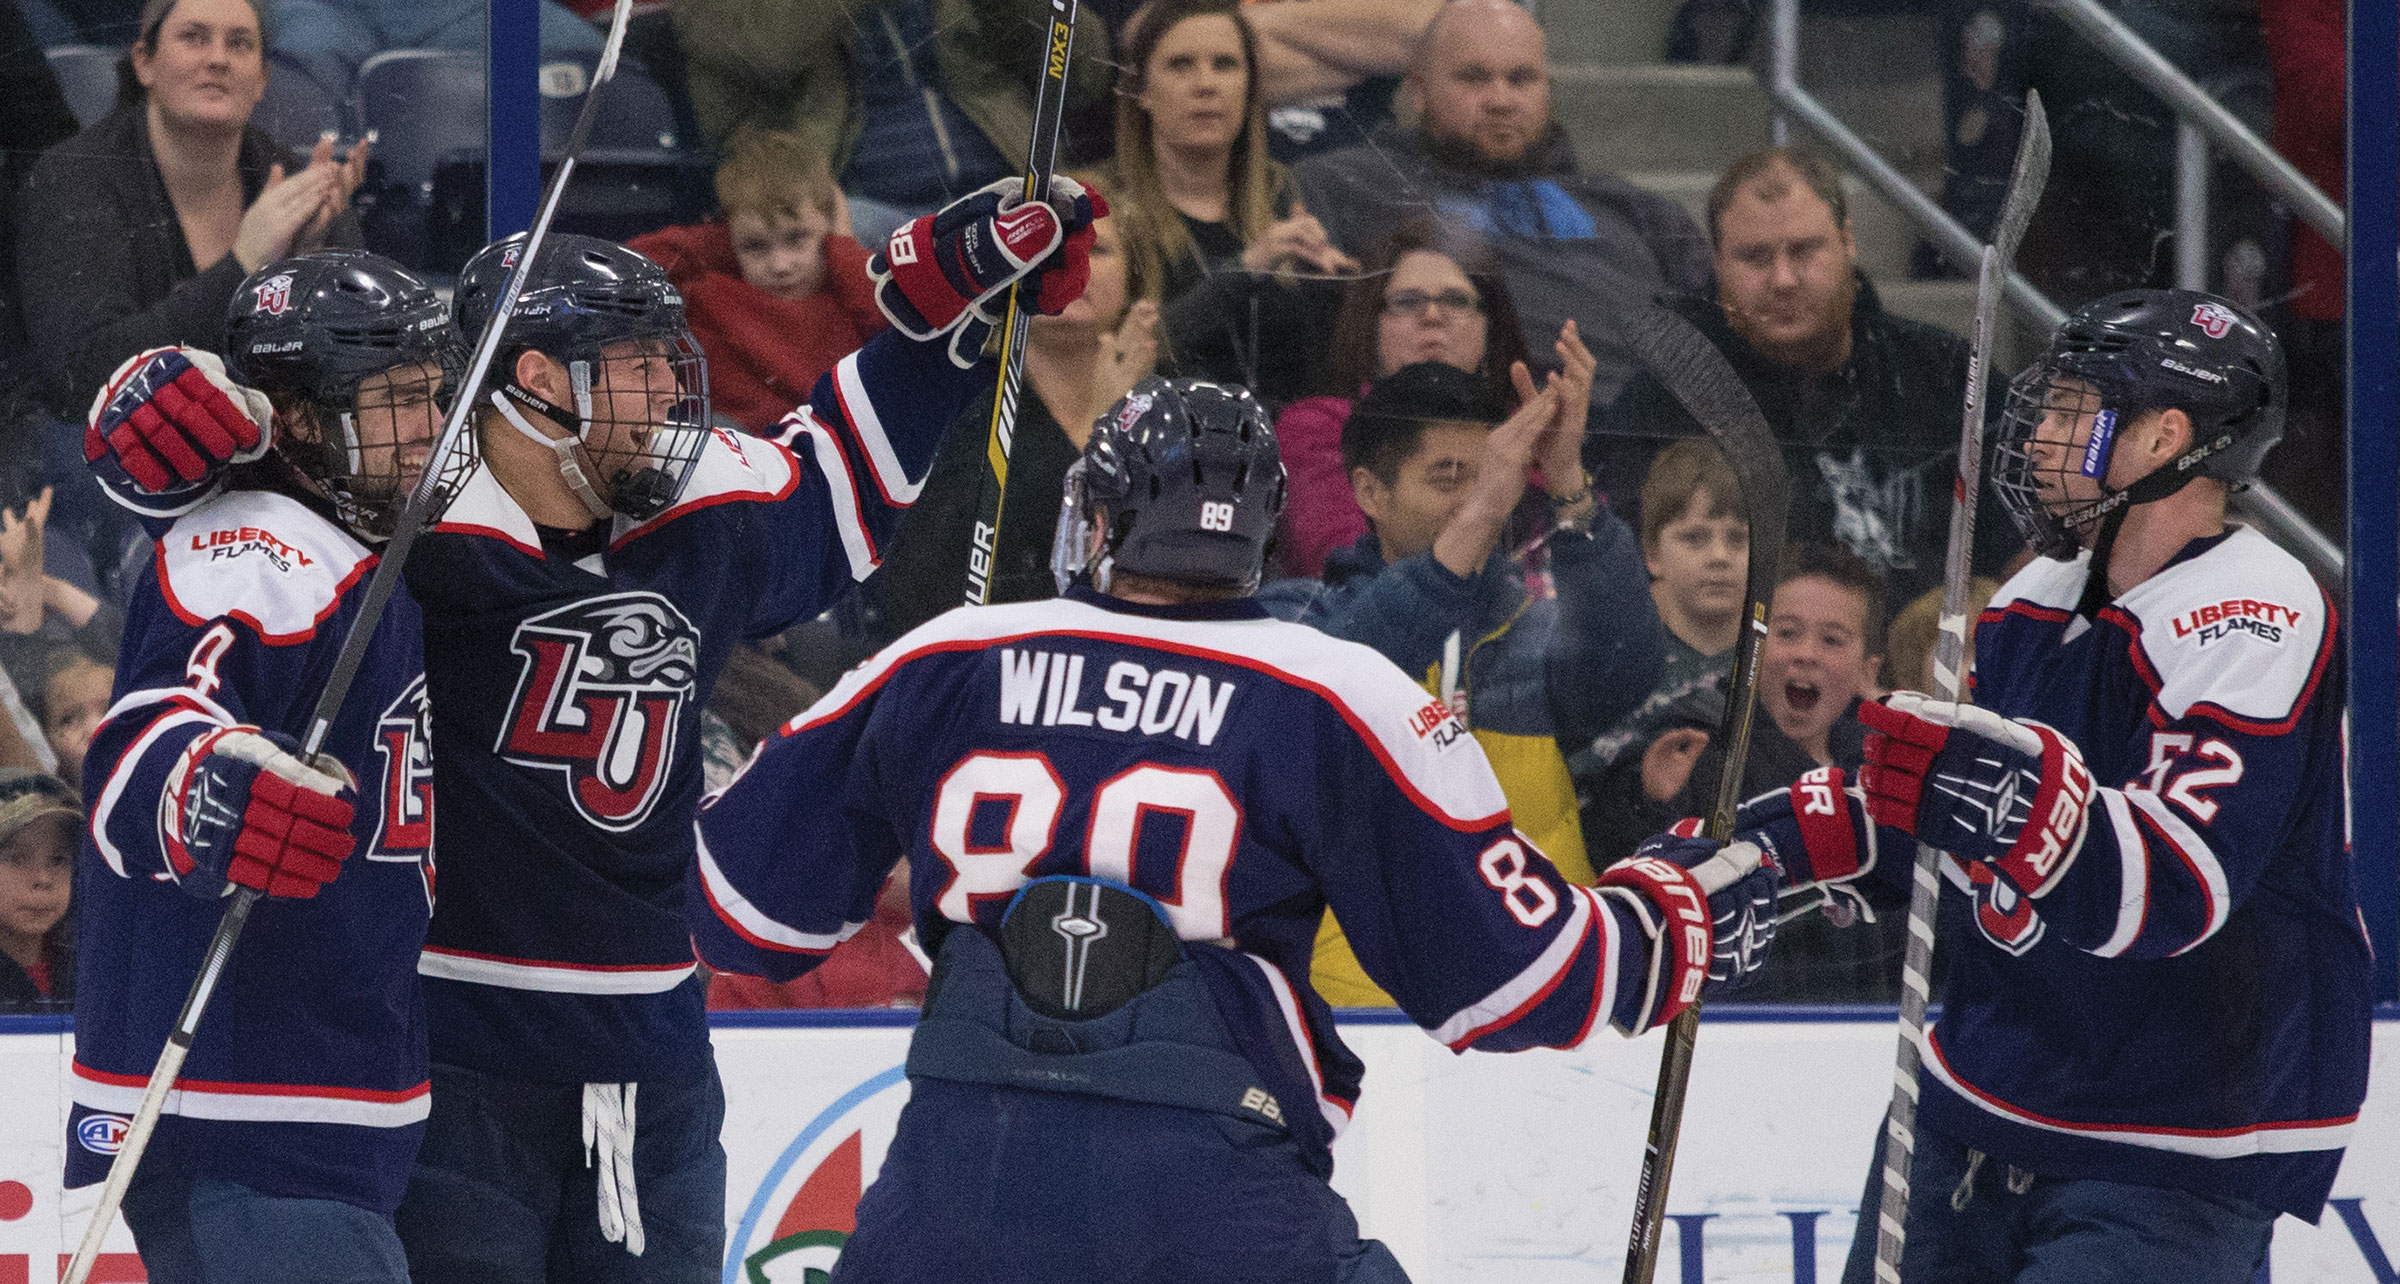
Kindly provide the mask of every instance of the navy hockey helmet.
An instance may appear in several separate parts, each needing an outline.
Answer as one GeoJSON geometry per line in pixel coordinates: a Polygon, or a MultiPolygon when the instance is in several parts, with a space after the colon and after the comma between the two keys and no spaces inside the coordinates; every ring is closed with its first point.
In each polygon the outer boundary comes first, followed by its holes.
{"type": "MultiPolygon", "coordinates": [[[[276,434],[275,452],[328,495],[343,523],[365,539],[388,538],[442,423],[463,360],[447,306],[431,285],[394,261],[361,249],[324,249],[276,261],[251,274],[235,292],[227,317],[227,369],[234,380],[267,393],[286,429],[276,434]]],[[[454,449],[445,465],[445,485],[452,490],[473,466],[472,450],[454,449]]]]}
{"type": "Polygon", "coordinates": [[[1240,386],[1156,376],[1144,379],[1097,421],[1081,458],[1068,472],[1053,561],[1063,589],[1098,554],[1093,578],[1101,587],[1113,570],[1248,593],[1257,587],[1286,492],[1285,473],[1268,413],[1240,386]],[[1096,532],[1095,523],[1104,513],[1107,527],[1096,532]]]}
{"type": "MultiPolygon", "coordinates": [[[[495,407],[519,432],[559,453],[561,473],[597,518],[613,512],[637,521],[663,511],[678,499],[708,439],[709,405],[705,361],[687,325],[682,297],[660,266],[638,252],[598,238],[560,233],[545,238],[507,322],[503,344],[495,354],[495,407]],[[562,406],[516,382],[517,359],[530,349],[565,365],[574,406],[562,406]],[[553,439],[524,420],[527,409],[570,431],[571,440],[553,439]]],[[[462,270],[457,292],[460,330],[477,337],[491,320],[527,237],[521,232],[484,247],[462,270]]]]}
{"type": "Polygon", "coordinates": [[[2060,324],[2043,359],[2014,379],[1992,449],[1993,487],[2034,552],[2055,558],[2073,557],[2090,529],[2111,513],[2172,494],[2196,477],[2210,477],[2237,488],[2256,478],[2265,457],[2283,436],[2286,400],[2284,356],[2275,334],[2232,301],[2190,290],[2144,289],[2113,294],[2082,307],[2060,324]],[[2142,413],[2181,409],[2192,420],[2192,442],[2180,455],[2120,491],[2104,482],[2117,434],[2142,413]],[[2099,483],[2099,498],[2079,505],[2065,500],[2064,480],[2072,473],[2099,483]],[[2046,447],[2035,450],[2045,419],[2057,419],[2046,447]]]}

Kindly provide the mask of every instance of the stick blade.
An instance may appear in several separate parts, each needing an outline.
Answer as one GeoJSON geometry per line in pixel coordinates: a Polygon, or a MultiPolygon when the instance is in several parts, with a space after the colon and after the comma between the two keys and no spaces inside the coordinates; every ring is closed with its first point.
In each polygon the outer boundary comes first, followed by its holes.
{"type": "Polygon", "coordinates": [[[2052,142],[2047,117],[2038,90],[2027,90],[2024,119],[2010,182],[1992,240],[2003,268],[2013,263],[2020,242],[2046,188],[2052,156],[2052,142]]]}
{"type": "Polygon", "coordinates": [[[1761,551],[1771,566],[1780,547],[1788,505],[1788,480],[1781,448],[1749,392],[1718,348],[1690,323],[1671,310],[1653,304],[1641,307],[1628,317],[1623,333],[1637,362],[1668,390],[1723,450],[1743,489],[1755,557],[1761,551]]]}

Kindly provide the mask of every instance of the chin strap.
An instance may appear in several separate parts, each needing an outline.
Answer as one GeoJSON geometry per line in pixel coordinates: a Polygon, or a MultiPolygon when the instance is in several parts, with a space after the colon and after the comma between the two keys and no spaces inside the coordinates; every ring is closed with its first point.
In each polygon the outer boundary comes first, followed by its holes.
{"type": "Polygon", "coordinates": [[[557,459],[560,475],[595,519],[606,519],[613,515],[614,510],[592,486],[575,449],[575,440],[551,437],[529,423],[500,391],[490,393],[491,404],[507,422],[528,439],[551,450],[557,459]]]}
{"type": "Polygon", "coordinates": [[[2086,581],[2074,613],[2097,622],[2097,615],[2113,598],[2107,587],[2107,569],[2117,536],[2130,506],[2126,504],[2112,509],[2101,518],[2099,530],[2093,544],[2086,581]]]}

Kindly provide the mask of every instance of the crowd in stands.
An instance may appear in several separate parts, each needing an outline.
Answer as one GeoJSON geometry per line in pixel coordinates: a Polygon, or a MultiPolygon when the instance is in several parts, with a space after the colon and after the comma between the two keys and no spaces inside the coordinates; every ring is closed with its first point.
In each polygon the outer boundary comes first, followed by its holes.
{"type": "MultiPolygon", "coordinates": [[[[1548,38],[1534,13],[1508,0],[1086,0],[1077,24],[1063,165],[1107,199],[1082,300],[1032,324],[992,583],[998,602],[1053,596],[1052,515],[1094,419],[1152,372],[1243,383],[1273,409],[1290,485],[1267,601],[1277,613],[1377,648],[1463,717],[1495,766],[1520,829],[1582,882],[1713,795],[1751,536],[1735,471],[1622,339],[1630,310],[1663,302],[1721,349],[1783,446],[1793,499],[1763,653],[1745,793],[1861,758],[1860,700],[1929,684],[1968,350],[1962,337],[1891,312],[1861,264],[1842,174],[1805,147],[1762,147],[1724,168],[1698,221],[1673,199],[1582,163],[1553,106],[1548,38]]],[[[62,1007],[73,991],[66,908],[82,750],[110,703],[120,606],[151,560],[149,536],[94,488],[81,450],[85,409],[129,356],[160,345],[223,346],[225,308],[246,273],[290,252],[374,242],[363,208],[394,199],[370,139],[325,136],[295,150],[259,119],[272,76],[305,75],[338,102],[379,50],[481,48],[481,0],[0,0],[0,184],[0,840],[0,1011],[62,1007]],[[114,108],[79,126],[38,51],[74,42],[123,49],[114,108]]],[[[673,105],[672,145],[713,167],[714,215],[631,237],[683,291],[721,426],[765,433],[843,356],[883,328],[865,264],[894,227],[1021,170],[1045,28],[1019,0],[643,0],[628,48],[673,105]]],[[[736,655],[707,720],[712,787],[853,662],[960,600],[989,414],[978,407],[957,421],[880,571],[833,616],[736,655]]],[[[2014,144],[2001,119],[2034,75],[2022,4],[1991,3],[1949,20],[1948,205],[1973,221],[2014,144]]],[[[802,983],[716,978],[716,1007],[913,1005],[926,979],[897,884],[868,928],[802,983]]],[[[1777,947],[1815,962],[1772,970],[1747,999],[1887,1001],[1897,992],[1898,925],[1841,904],[1786,927],[1777,947]]],[[[2280,85],[2323,71],[2322,4],[2265,0],[2280,85]]],[[[1731,57],[1751,39],[1744,5],[1692,0],[1672,37],[1684,57],[1731,57]]],[[[2293,251],[2302,325],[2340,325],[2339,264],[2305,236],[2293,251]]],[[[596,57],[609,6],[542,3],[544,59],[596,57]]],[[[1316,987],[1336,1004],[1386,1004],[1328,917],[1320,936],[1316,987]]],[[[1972,556],[1978,609],[2024,554],[1987,495],[1972,556]]],[[[2317,124],[2285,127],[2279,87],[2277,137],[2338,176],[2317,124]]],[[[2135,166],[2117,175],[2144,210],[2156,177],[2135,166]]],[[[2082,100],[2054,121],[2063,139],[2099,115],[2082,100]]]]}

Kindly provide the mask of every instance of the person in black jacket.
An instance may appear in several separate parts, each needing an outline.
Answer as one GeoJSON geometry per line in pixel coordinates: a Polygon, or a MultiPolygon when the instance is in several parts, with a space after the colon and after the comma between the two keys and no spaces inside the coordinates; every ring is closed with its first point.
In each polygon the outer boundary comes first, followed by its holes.
{"type": "Polygon", "coordinates": [[[74,994],[72,920],[68,912],[81,814],[73,790],[54,777],[18,768],[0,768],[0,1013],[71,1011],[74,994]]]}
{"type": "Polygon", "coordinates": [[[49,407],[62,418],[80,419],[98,389],[123,360],[152,347],[182,345],[221,350],[227,306],[245,275],[272,260],[332,244],[360,243],[347,203],[364,170],[363,146],[335,161],[330,138],[305,159],[287,154],[250,120],[266,83],[261,20],[248,0],[149,0],[115,111],[41,157],[19,197],[17,274],[31,348],[47,375],[49,407]]]}
{"type": "MultiPolygon", "coordinates": [[[[1955,335],[1884,312],[1870,281],[1859,271],[1839,175],[1824,160],[1804,150],[1774,147],[1742,157],[1720,179],[1708,199],[1717,286],[1714,297],[1690,296],[1672,303],[1723,351],[1784,446],[1791,482],[1790,537],[1837,542],[1875,566],[1901,601],[1943,582],[1949,507],[1966,376],[1967,343],[1955,335]]],[[[1656,379],[1638,374],[1598,419],[1584,454],[1602,492],[1621,508],[1633,504],[1652,457],[1665,441],[1701,431],[1656,379]]],[[[2018,547],[2003,521],[1979,522],[1973,568],[1994,574],[2018,547]]],[[[1983,512],[2000,511],[1986,487],[1983,512]]]]}

